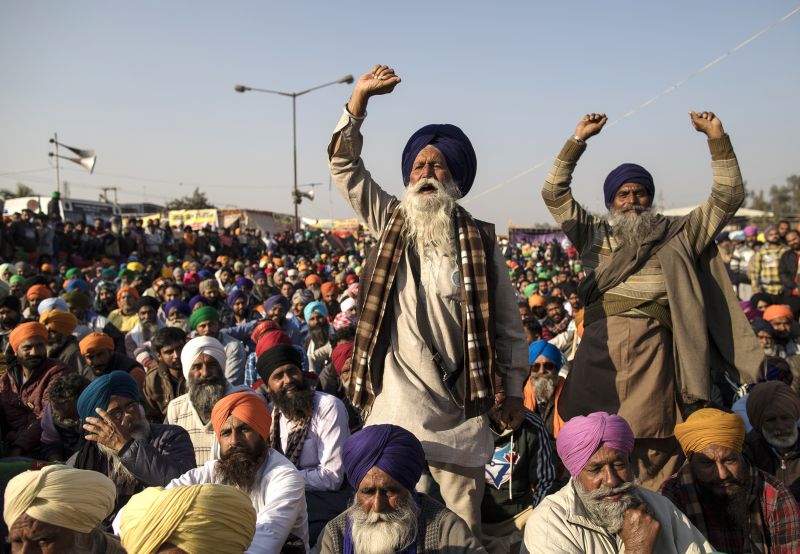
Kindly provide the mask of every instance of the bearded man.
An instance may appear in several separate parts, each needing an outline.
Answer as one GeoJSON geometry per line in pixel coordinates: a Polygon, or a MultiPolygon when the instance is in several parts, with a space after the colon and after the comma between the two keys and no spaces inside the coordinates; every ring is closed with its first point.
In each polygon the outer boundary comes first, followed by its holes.
{"type": "Polygon", "coordinates": [[[800,552],[800,508],[791,493],[779,481],[757,469],[742,454],[744,438],[744,424],[740,416],[711,408],[705,408],[696,411],[675,428],[675,434],[689,462],[663,484],[660,492],[684,513],[718,551],[733,554],[760,552],[775,554],[787,554],[800,552]]]}
{"type": "Polygon", "coordinates": [[[779,265],[782,256],[787,250],[776,225],[769,225],[764,231],[764,237],[766,241],[756,252],[749,266],[748,271],[754,294],[761,292],[773,295],[780,295],[782,291],[782,285],[780,276],[779,265]]]}
{"type": "Polygon", "coordinates": [[[754,428],[745,436],[745,454],[759,469],[773,476],[789,488],[796,500],[800,501],[800,443],[798,425],[800,417],[800,399],[795,391],[783,381],[769,381],[755,386],[748,395],[746,406],[748,418],[754,428]]]}
{"type": "Polygon", "coordinates": [[[158,312],[160,305],[156,298],[149,296],[142,296],[137,300],[136,307],[136,312],[138,319],[137,324],[125,335],[125,349],[128,357],[134,358],[137,348],[148,344],[157,330],[164,326],[158,317],[158,312]]]}
{"type": "Polygon", "coordinates": [[[515,428],[524,420],[521,394],[527,371],[524,334],[517,314],[516,302],[501,249],[497,246],[492,225],[477,221],[456,202],[470,190],[476,174],[477,157],[467,136],[454,125],[429,125],[414,133],[404,149],[401,167],[406,191],[401,201],[384,191],[372,179],[360,157],[362,142],[360,131],[369,97],[390,93],[401,80],[390,67],[378,65],[359,79],[328,148],[332,180],[380,243],[372,251],[361,277],[359,318],[355,340],[350,395],[355,406],[367,413],[367,425],[394,423],[406,428],[423,443],[429,468],[448,507],[465,520],[477,537],[480,530],[480,508],[484,487],[484,465],[494,452],[487,414],[495,407],[501,421],[515,428]]]}
{"type": "Polygon", "coordinates": [[[771,325],[774,330],[774,349],[777,356],[788,359],[800,354],[800,328],[790,306],[785,304],[773,304],[765,309],[763,313],[764,320],[771,325]]]}
{"type": "Polygon", "coordinates": [[[140,296],[138,290],[130,286],[122,286],[116,293],[116,302],[118,307],[110,312],[107,317],[109,321],[122,333],[127,333],[136,326],[139,321],[137,313],[137,303],[140,296]]]}
{"type": "Polygon", "coordinates": [[[215,405],[211,416],[214,432],[219,442],[220,452],[219,459],[211,460],[175,479],[167,485],[166,489],[197,484],[214,483],[233,486],[248,495],[256,512],[256,524],[255,533],[247,552],[254,554],[268,554],[280,552],[286,543],[298,539],[307,550],[309,543],[303,479],[295,467],[282,455],[268,446],[271,418],[265,403],[256,395],[251,392],[242,391],[226,396],[215,405]]]}
{"type": "Polygon", "coordinates": [[[232,385],[242,385],[244,381],[245,366],[247,354],[243,343],[227,333],[220,330],[220,314],[216,309],[210,306],[204,306],[193,311],[189,320],[190,329],[197,332],[197,336],[207,336],[219,340],[225,349],[226,359],[224,370],[225,379],[232,385]]]}
{"type": "Polygon", "coordinates": [[[299,324],[295,318],[288,318],[287,315],[291,307],[290,301],[286,297],[281,294],[277,294],[268,298],[263,304],[264,310],[264,318],[273,320],[278,324],[283,332],[288,335],[294,344],[302,345],[302,335],[299,324]]]}
{"type": "Polygon", "coordinates": [[[71,369],[82,373],[85,363],[81,355],[77,339],[73,334],[78,323],[77,318],[69,312],[53,309],[41,315],[38,321],[48,329],[47,354],[49,358],[59,360],[71,369]]]}
{"type": "Polygon", "coordinates": [[[564,382],[559,378],[559,372],[563,364],[563,356],[557,347],[545,340],[538,340],[529,345],[530,376],[525,385],[523,393],[525,408],[539,415],[544,423],[554,452],[555,452],[555,408],[556,392],[564,382]]]}
{"type": "Polygon", "coordinates": [[[149,486],[162,486],[195,466],[191,441],[186,431],[175,425],[150,424],[144,416],[144,409],[138,401],[139,389],[132,377],[121,370],[96,378],[81,394],[77,402],[78,415],[84,423],[83,428],[86,432],[84,446],[68,460],[67,464],[78,469],[97,471],[109,477],[116,484],[117,494],[114,514],[126,503],[131,496],[149,486]]]}
{"type": "Polygon", "coordinates": [[[414,493],[414,488],[426,465],[425,453],[419,440],[407,430],[393,425],[377,424],[366,428],[352,435],[345,443],[344,460],[348,481],[357,492],[350,507],[326,526],[321,541],[321,552],[328,554],[381,554],[421,552],[459,552],[482,553],[486,552],[462,519],[427,495],[414,493]]]}
{"type": "Polygon", "coordinates": [[[634,432],[622,417],[600,412],[584,416],[576,416],[566,423],[558,435],[557,447],[560,458],[571,475],[570,481],[556,493],[545,498],[535,509],[526,524],[521,554],[536,553],[582,553],[695,554],[714,551],[711,545],[678,509],[660,495],[640,487],[634,478],[630,455],[634,447],[634,432]]]}
{"type": "Polygon", "coordinates": [[[786,296],[794,296],[798,295],[798,267],[800,259],[800,233],[791,229],[785,236],[785,241],[788,248],[781,257],[779,261],[779,276],[783,290],[782,293],[786,296]]]}
{"type": "Polygon", "coordinates": [[[589,138],[599,133],[608,120],[605,114],[588,114],[578,123],[573,137],[563,147],[546,179],[542,195],[549,210],[578,251],[583,265],[589,272],[578,292],[584,305],[584,332],[558,403],[559,414],[563,420],[595,411],[618,413],[633,427],[636,443],[631,462],[643,486],[654,489],[679,466],[683,458],[672,433],[681,411],[693,404],[710,400],[712,377],[728,371],[731,379],[755,382],[762,353],[735,296],[713,240],[732,217],[746,196],[734,151],[719,119],[712,112],[689,113],[695,129],[708,137],[714,181],[709,199],[683,218],[666,218],[652,211],[655,189],[652,175],[637,164],[622,164],[609,174],[603,187],[608,217],[593,216],[574,200],[570,186],[572,174],[589,138]]]}
{"type": "Polygon", "coordinates": [[[304,318],[308,325],[308,333],[309,337],[306,347],[306,351],[309,362],[309,369],[319,375],[329,363],[332,350],[331,337],[331,327],[328,320],[328,309],[323,301],[313,301],[306,305],[304,309],[304,318]]]}
{"type": "Polygon", "coordinates": [[[86,367],[80,372],[91,380],[114,371],[122,371],[128,373],[136,382],[141,391],[145,381],[145,370],[136,360],[115,351],[115,344],[113,338],[103,333],[93,332],[84,337],[79,343],[80,353],[86,361],[86,367]]]}
{"type": "Polygon", "coordinates": [[[10,334],[16,326],[20,323],[22,309],[20,299],[12,295],[8,295],[0,300],[0,347],[0,351],[8,357],[9,340],[8,339],[10,334]]]}
{"type": "Polygon", "coordinates": [[[342,448],[345,440],[349,437],[348,414],[344,404],[334,396],[312,390],[303,378],[301,353],[292,345],[276,344],[260,355],[257,364],[258,372],[268,389],[268,397],[273,406],[270,447],[286,456],[297,468],[305,481],[306,499],[309,515],[309,537],[313,545],[325,524],[345,509],[351,490],[343,489],[344,471],[342,460],[342,448]]]}

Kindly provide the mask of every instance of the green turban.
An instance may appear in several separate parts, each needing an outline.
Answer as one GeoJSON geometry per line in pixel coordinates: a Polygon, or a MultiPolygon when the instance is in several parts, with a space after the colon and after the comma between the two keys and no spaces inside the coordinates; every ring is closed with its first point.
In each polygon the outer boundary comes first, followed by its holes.
{"type": "Polygon", "coordinates": [[[198,324],[208,321],[219,321],[220,317],[218,311],[214,308],[210,306],[204,306],[193,311],[190,317],[189,322],[191,330],[194,330],[198,324]]]}

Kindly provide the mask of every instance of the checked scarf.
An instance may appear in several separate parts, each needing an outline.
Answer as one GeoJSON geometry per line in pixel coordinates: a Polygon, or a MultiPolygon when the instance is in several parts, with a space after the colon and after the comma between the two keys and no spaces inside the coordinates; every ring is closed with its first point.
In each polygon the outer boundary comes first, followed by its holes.
{"type": "Polygon", "coordinates": [[[297,422],[294,429],[289,432],[287,439],[287,444],[285,450],[281,447],[280,430],[280,421],[282,414],[276,407],[273,413],[272,426],[270,434],[270,447],[283,454],[300,470],[299,462],[303,447],[310,425],[311,416],[297,422]]]}
{"type": "MultiPolygon", "coordinates": [[[[463,280],[462,290],[464,343],[465,396],[464,409],[466,418],[476,417],[488,411],[494,404],[494,352],[489,330],[490,313],[486,255],[480,231],[474,219],[462,207],[456,206],[455,219],[459,255],[458,260],[463,280]]],[[[377,245],[378,252],[373,273],[362,296],[360,316],[357,325],[352,362],[353,374],[350,383],[349,395],[354,406],[367,411],[374,401],[375,395],[369,361],[377,343],[382,322],[391,298],[392,289],[401,258],[407,245],[403,230],[405,218],[399,202],[395,201],[390,207],[390,216],[377,245]]]]}

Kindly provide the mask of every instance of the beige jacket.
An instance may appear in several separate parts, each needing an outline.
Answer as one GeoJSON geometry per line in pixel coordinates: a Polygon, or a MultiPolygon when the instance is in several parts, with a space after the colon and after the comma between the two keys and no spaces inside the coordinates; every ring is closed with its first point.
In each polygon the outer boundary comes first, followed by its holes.
{"type": "MultiPolygon", "coordinates": [[[[569,481],[560,491],[547,497],[537,506],[527,522],[524,533],[524,542],[519,554],[561,553],[612,554],[624,553],[625,549],[619,536],[612,536],[591,521],[583,505],[577,497],[573,481],[569,481]]],[[[697,554],[714,552],[713,547],[682,513],[667,498],[640,487],[637,492],[648,505],[661,525],[661,530],[654,549],[656,554],[697,554]]]]}

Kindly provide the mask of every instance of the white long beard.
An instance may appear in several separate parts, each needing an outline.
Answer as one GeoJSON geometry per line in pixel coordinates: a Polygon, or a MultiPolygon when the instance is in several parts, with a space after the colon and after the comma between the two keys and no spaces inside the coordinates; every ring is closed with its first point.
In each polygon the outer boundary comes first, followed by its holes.
{"type": "MultiPolygon", "coordinates": [[[[126,486],[134,486],[137,482],[137,478],[132,473],[121,461],[117,453],[116,453],[109,448],[97,442],[98,449],[110,462],[110,474],[108,477],[117,483],[126,486]]],[[[140,419],[132,425],[130,436],[136,440],[143,440],[148,438],[150,434],[150,424],[144,416],[144,409],[140,406],[140,419]]]]}
{"type": "Polygon", "coordinates": [[[762,434],[767,442],[774,447],[779,448],[791,448],[797,441],[799,432],[797,427],[793,427],[792,432],[788,435],[779,436],[772,433],[763,428],[761,430],[762,434]]]}
{"type": "Polygon", "coordinates": [[[453,182],[443,183],[434,178],[423,178],[413,185],[409,185],[402,198],[400,207],[405,217],[404,231],[409,242],[421,254],[426,247],[433,247],[453,258],[455,249],[455,233],[452,215],[457,205],[456,200],[459,196],[459,191],[453,182]],[[418,191],[427,184],[436,188],[435,192],[423,194],[418,191]]]}
{"type": "Polygon", "coordinates": [[[593,491],[587,491],[578,481],[574,479],[575,491],[589,513],[594,523],[605,529],[608,533],[615,534],[621,530],[623,525],[625,512],[630,508],[643,503],[635,492],[638,485],[638,481],[627,482],[615,488],[601,487],[593,491]],[[603,497],[622,494],[620,500],[614,502],[606,501],[603,497]]]}
{"type": "Polygon", "coordinates": [[[658,218],[652,207],[646,208],[637,206],[627,210],[616,210],[612,209],[608,215],[607,220],[611,228],[613,236],[622,244],[638,244],[649,235],[657,222],[658,218]],[[631,210],[638,213],[634,216],[626,214],[631,210]]]}
{"type": "Polygon", "coordinates": [[[373,512],[365,513],[355,499],[348,510],[351,523],[351,535],[355,552],[359,554],[393,554],[406,548],[416,539],[418,528],[418,517],[419,509],[410,495],[405,500],[400,502],[395,510],[390,512],[377,513],[373,512]]]}
{"type": "Polygon", "coordinates": [[[549,402],[552,397],[555,390],[555,386],[552,377],[546,376],[531,378],[531,383],[534,390],[537,403],[538,404],[543,406],[549,402]]]}

